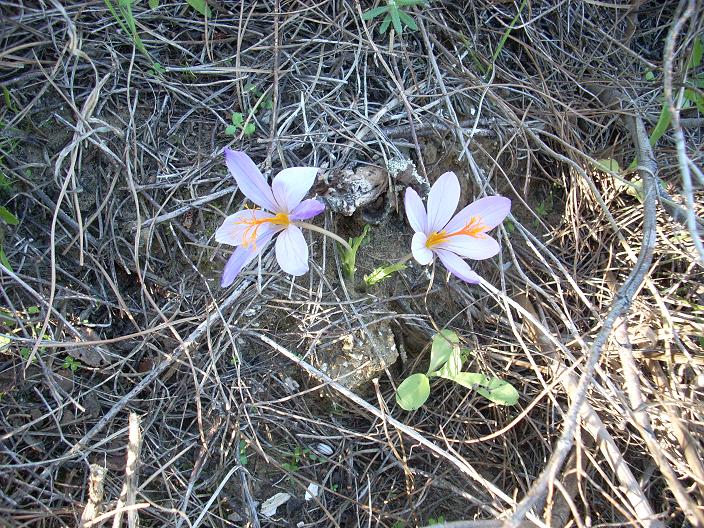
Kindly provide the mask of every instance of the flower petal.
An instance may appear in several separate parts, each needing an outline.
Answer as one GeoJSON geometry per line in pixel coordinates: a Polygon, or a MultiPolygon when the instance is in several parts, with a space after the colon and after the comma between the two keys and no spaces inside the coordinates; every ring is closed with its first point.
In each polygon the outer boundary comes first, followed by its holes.
{"type": "Polygon", "coordinates": [[[224,151],[226,164],[230,172],[233,176],[243,194],[254,203],[268,210],[278,212],[275,199],[271,189],[260,171],[248,155],[241,151],[234,151],[225,147],[224,151]]]}
{"type": "Polygon", "coordinates": [[[434,248],[453,252],[463,258],[469,258],[475,260],[481,260],[490,258],[498,254],[500,249],[496,240],[491,237],[485,235],[481,238],[478,238],[466,235],[456,235],[448,238],[444,241],[438,244],[434,248]]]}
{"type": "Polygon", "coordinates": [[[415,233],[412,239],[412,253],[417,262],[423,265],[429,264],[433,259],[433,253],[426,245],[427,236],[421,231],[415,233]]]}
{"type": "Polygon", "coordinates": [[[325,210],[325,204],[315,199],[307,199],[298,204],[290,213],[291,220],[305,220],[316,216],[325,210]]]}
{"type": "Polygon", "coordinates": [[[452,172],[446,172],[440,176],[436,182],[432,185],[428,198],[427,207],[428,215],[427,228],[429,232],[438,231],[442,230],[451,218],[457,207],[460,195],[460,185],[457,176],[452,172]]]}
{"type": "Polygon", "coordinates": [[[404,198],[404,203],[407,217],[410,225],[415,232],[426,232],[427,228],[427,216],[425,207],[421,199],[415,190],[409,187],[406,190],[404,198]]]}
{"type": "Polygon", "coordinates": [[[275,231],[274,227],[278,227],[268,222],[257,225],[253,225],[252,221],[262,220],[268,218],[273,218],[273,214],[257,209],[245,209],[231,215],[226,218],[221,226],[215,231],[215,240],[220,243],[236,246],[241,245],[246,242],[245,238],[260,237],[271,231],[275,231]]]}
{"type": "Polygon", "coordinates": [[[492,229],[501,223],[508,214],[511,206],[511,200],[505,197],[499,196],[490,196],[475,201],[464,208],[447,224],[446,229],[449,232],[457,231],[469,223],[472,217],[479,217],[486,230],[492,229]]]}
{"type": "Polygon", "coordinates": [[[454,253],[440,249],[435,252],[449,272],[464,281],[469,283],[476,284],[480,283],[481,277],[473,271],[467,263],[454,253]]]}
{"type": "Polygon", "coordinates": [[[308,264],[309,250],[304,236],[300,229],[293,225],[291,225],[279,234],[276,243],[276,257],[279,264],[283,271],[294,276],[299,276],[305,274],[309,269],[308,264]]]}
{"type": "Polygon", "coordinates": [[[233,283],[235,279],[242,269],[246,266],[266,248],[274,233],[269,233],[258,240],[256,246],[250,246],[246,247],[242,246],[237,247],[229,259],[224,268],[221,280],[221,287],[225,288],[233,283]]]}
{"type": "Polygon", "coordinates": [[[279,211],[288,213],[292,211],[300,202],[314,184],[318,169],[311,167],[293,167],[280,171],[272,182],[272,186],[273,194],[279,206],[279,211]]]}

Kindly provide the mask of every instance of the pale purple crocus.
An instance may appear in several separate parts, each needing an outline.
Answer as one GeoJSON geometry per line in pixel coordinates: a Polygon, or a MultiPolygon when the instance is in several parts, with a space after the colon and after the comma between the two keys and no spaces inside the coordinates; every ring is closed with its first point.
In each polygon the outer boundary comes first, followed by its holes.
{"type": "Polygon", "coordinates": [[[285,169],[278,173],[270,187],[265,178],[246,153],[225,148],[224,154],[227,167],[245,196],[260,208],[245,209],[227,217],[215,233],[215,241],[237,247],[223,269],[221,287],[228,287],[245,266],[261,253],[276,235],[275,253],[277,261],[284,272],[296,276],[304,275],[308,270],[309,251],[303,233],[293,222],[312,218],[325,210],[324,204],[314,199],[303,199],[315,182],[317,169],[310,167],[294,167],[285,169]]]}
{"type": "Polygon", "coordinates": [[[500,224],[509,213],[511,202],[508,198],[497,196],[485,197],[472,203],[453,216],[459,202],[460,194],[460,185],[456,175],[452,172],[446,172],[432,185],[427,202],[427,212],[419,195],[412,188],[407,188],[404,203],[409,222],[415,233],[412,240],[412,254],[416,261],[423,265],[430,264],[436,255],[453,275],[469,283],[479,283],[481,279],[470,267],[464,259],[482,260],[495,256],[499,251],[499,244],[485,233],[500,224]]]}

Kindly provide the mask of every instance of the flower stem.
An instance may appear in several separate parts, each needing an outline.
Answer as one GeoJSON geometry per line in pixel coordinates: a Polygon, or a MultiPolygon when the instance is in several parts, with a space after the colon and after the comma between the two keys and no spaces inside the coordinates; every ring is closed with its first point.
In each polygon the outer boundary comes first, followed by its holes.
{"type": "Polygon", "coordinates": [[[353,251],[349,243],[337,235],[321,227],[305,222],[300,221],[296,221],[293,223],[299,227],[311,230],[320,233],[333,239],[340,243],[346,250],[351,252],[353,251]]]}

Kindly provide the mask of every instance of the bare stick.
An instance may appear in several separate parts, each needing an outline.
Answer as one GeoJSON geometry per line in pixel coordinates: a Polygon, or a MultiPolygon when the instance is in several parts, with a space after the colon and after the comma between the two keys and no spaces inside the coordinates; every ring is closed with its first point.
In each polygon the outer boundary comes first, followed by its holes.
{"type": "Polygon", "coordinates": [[[92,521],[101,513],[104,490],[104,479],[107,473],[107,469],[100,465],[96,464],[91,464],[88,485],[88,493],[89,499],[82,513],[78,528],[85,528],[87,523],[92,521]]]}
{"type": "Polygon", "coordinates": [[[119,498],[116,505],[112,528],[120,528],[123,512],[127,511],[128,528],[137,528],[139,519],[138,516],[138,509],[134,507],[136,503],[139,458],[141,449],[142,437],[140,427],[140,417],[132,411],[129,416],[129,437],[127,451],[127,458],[125,472],[125,477],[119,498]]]}

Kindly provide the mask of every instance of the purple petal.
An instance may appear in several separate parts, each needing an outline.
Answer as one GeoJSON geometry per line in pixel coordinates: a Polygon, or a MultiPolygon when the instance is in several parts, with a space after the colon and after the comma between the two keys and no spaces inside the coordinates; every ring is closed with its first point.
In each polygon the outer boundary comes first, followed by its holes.
{"type": "Polygon", "coordinates": [[[412,239],[412,253],[417,262],[423,265],[429,264],[433,259],[433,252],[426,246],[427,236],[421,231],[415,233],[412,239]]]}
{"type": "Polygon", "coordinates": [[[308,199],[303,201],[290,212],[290,216],[291,220],[305,220],[316,216],[325,210],[325,204],[315,199],[308,199]]]}
{"type": "Polygon", "coordinates": [[[279,211],[289,213],[298,205],[314,184],[318,169],[310,167],[292,167],[281,171],[272,181],[272,188],[273,194],[279,206],[279,211]]]}
{"type": "Polygon", "coordinates": [[[476,284],[480,283],[481,279],[479,275],[472,271],[469,265],[457,255],[451,252],[442,250],[436,250],[436,253],[449,272],[464,281],[469,283],[476,284]]]}
{"type": "Polygon", "coordinates": [[[469,258],[475,260],[481,260],[490,258],[498,254],[500,249],[496,240],[486,235],[481,238],[474,237],[466,235],[457,235],[448,238],[439,244],[434,248],[453,252],[463,258],[469,258]]]}
{"type": "Polygon", "coordinates": [[[447,224],[446,229],[449,232],[460,230],[469,223],[472,217],[479,217],[482,225],[486,226],[486,230],[492,229],[501,223],[508,214],[510,210],[511,200],[501,196],[490,196],[475,201],[464,208],[447,224]]]}
{"type": "Polygon", "coordinates": [[[235,179],[242,193],[250,200],[261,207],[270,211],[279,212],[271,189],[267,183],[265,178],[254,163],[245,152],[236,151],[226,148],[224,152],[227,167],[235,179]]]}
{"type": "Polygon", "coordinates": [[[220,286],[224,288],[232,284],[237,276],[241,271],[247,265],[264,250],[272,238],[273,234],[268,234],[258,240],[256,246],[252,245],[247,247],[241,246],[237,247],[229,259],[224,268],[220,286]]]}
{"type": "Polygon", "coordinates": [[[300,229],[293,225],[291,225],[279,234],[276,243],[276,257],[279,264],[283,271],[291,275],[298,276],[305,274],[308,270],[308,261],[309,253],[307,244],[304,236],[300,229]]]}
{"type": "Polygon", "coordinates": [[[219,243],[237,246],[247,242],[246,238],[253,239],[263,236],[271,231],[276,231],[275,227],[279,227],[268,222],[253,226],[252,221],[268,218],[273,218],[273,214],[257,209],[245,209],[231,215],[226,218],[221,226],[215,231],[215,240],[219,243]]]}
{"type": "Polygon", "coordinates": [[[428,198],[427,206],[428,216],[427,228],[429,232],[438,231],[442,230],[451,218],[457,207],[460,195],[460,185],[456,175],[452,172],[446,172],[440,176],[436,182],[432,185],[428,198]]]}
{"type": "Polygon", "coordinates": [[[405,191],[404,203],[407,217],[410,225],[415,232],[426,232],[427,226],[427,216],[426,211],[421,199],[415,190],[409,187],[405,191]]]}

